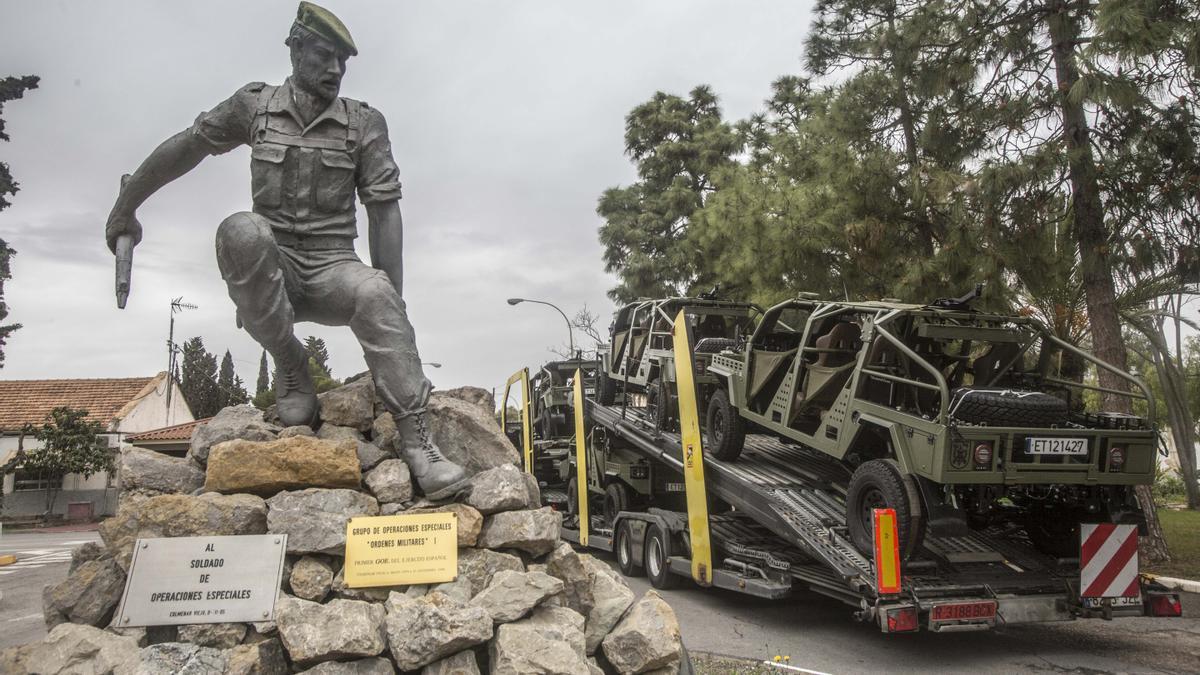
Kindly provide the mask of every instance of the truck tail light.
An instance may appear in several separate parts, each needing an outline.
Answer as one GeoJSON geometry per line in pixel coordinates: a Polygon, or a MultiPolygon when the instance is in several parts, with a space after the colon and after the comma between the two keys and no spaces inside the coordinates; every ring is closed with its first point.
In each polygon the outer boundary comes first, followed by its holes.
{"type": "Polygon", "coordinates": [[[900,632],[912,632],[918,630],[918,615],[917,608],[912,606],[894,608],[886,610],[887,632],[891,633],[900,632]]]}
{"type": "Polygon", "coordinates": [[[1182,609],[1180,597],[1177,593],[1163,593],[1161,594],[1148,594],[1146,605],[1148,615],[1158,617],[1182,617],[1182,609]]]}
{"type": "Polygon", "coordinates": [[[1126,457],[1125,449],[1120,447],[1114,447],[1109,450],[1108,457],[1108,462],[1109,470],[1114,471],[1122,471],[1126,457]]]}
{"type": "Polygon", "coordinates": [[[973,458],[977,469],[981,469],[990,468],[992,464],[993,454],[992,444],[989,442],[981,442],[975,446],[973,453],[973,458]]]}

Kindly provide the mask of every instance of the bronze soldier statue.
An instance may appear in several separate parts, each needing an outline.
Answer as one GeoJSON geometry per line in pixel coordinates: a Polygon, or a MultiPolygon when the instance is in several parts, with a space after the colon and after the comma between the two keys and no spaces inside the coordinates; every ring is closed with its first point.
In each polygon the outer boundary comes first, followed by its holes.
{"type": "Polygon", "coordinates": [[[239,322],[274,357],[278,415],[285,425],[313,425],[317,422],[318,406],[305,350],[292,331],[295,321],[312,321],[327,325],[349,325],[362,346],[379,395],[396,422],[401,437],[400,452],[426,496],[435,499],[451,495],[467,482],[463,468],[444,457],[431,439],[425,409],[432,385],[424,376],[402,295],[402,220],[398,202],[402,193],[383,115],[365,103],[338,96],[348,57],[358,53],[347,27],[328,10],[303,1],[285,43],[290,49],[293,74],[280,87],[251,82],[155,149],[123,185],[106,225],[107,244],[115,252],[120,237],[142,238],[135,210],[158,189],[194,168],[208,155],[221,154],[243,144],[251,146],[253,211],[232,214],[219,225],[216,236],[217,263],[237,310],[239,322]],[[371,266],[364,265],[354,252],[356,190],[368,213],[371,266]]]}

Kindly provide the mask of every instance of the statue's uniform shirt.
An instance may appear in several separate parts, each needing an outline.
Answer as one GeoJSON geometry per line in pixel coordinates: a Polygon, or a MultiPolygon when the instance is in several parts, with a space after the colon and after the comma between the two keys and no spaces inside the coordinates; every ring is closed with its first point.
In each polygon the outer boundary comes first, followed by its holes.
{"type": "Polygon", "coordinates": [[[306,127],[296,112],[290,80],[278,87],[252,83],[197,119],[189,131],[217,155],[247,143],[252,147],[253,212],[234,213],[219,225],[216,240],[217,262],[244,328],[272,354],[280,354],[294,338],[294,321],[312,321],[328,325],[348,325],[359,341],[379,395],[390,413],[403,416],[423,410],[432,387],[422,372],[414,334],[404,303],[385,272],[363,264],[352,247],[356,232],[354,195],[366,204],[398,200],[402,193],[382,114],[359,102],[340,98],[306,127]]]}
{"type": "Polygon", "coordinates": [[[189,132],[204,141],[212,154],[221,154],[241,145],[251,145],[253,211],[267,217],[275,230],[297,234],[354,238],[357,234],[354,197],[356,191],[363,204],[396,200],[402,196],[398,170],[393,157],[383,114],[360,102],[340,97],[307,126],[295,106],[291,78],[278,88],[252,82],[209,111],[199,115],[189,132]]]}

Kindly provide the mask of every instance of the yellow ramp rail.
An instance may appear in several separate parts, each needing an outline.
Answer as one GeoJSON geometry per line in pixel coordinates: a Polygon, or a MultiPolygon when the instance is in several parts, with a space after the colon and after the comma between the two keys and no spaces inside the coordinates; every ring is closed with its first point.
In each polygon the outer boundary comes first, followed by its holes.
{"type": "MultiPolygon", "coordinates": [[[[678,394],[681,443],[683,450],[684,477],[691,548],[692,577],[700,585],[709,587],[712,583],[711,573],[712,569],[708,509],[701,435],[699,421],[697,389],[695,383],[691,328],[687,323],[685,313],[681,310],[675,320],[672,331],[678,394]]],[[[659,405],[668,405],[665,401],[659,405]]]]}

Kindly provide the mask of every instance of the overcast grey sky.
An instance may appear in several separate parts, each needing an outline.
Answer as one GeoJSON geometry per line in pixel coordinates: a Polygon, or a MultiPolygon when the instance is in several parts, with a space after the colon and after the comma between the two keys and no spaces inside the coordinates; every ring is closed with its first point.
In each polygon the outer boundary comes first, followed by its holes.
{"type": "MultiPolygon", "coordinates": [[[[551,359],[548,347],[566,342],[566,325],[552,309],[535,305],[507,306],[505,298],[519,296],[553,301],[570,314],[586,304],[608,321],[613,307],[604,294],[614,281],[603,272],[594,206],[602,189],[632,181],[635,172],[623,153],[623,116],[658,90],[684,95],[696,84],[712,85],[727,117],[735,120],[760,109],[774,78],[800,71],[802,42],[810,20],[810,2],[622,1],[484,1],[358,2],[327,0],[324,4],[348,24],[361,53],[349,63],[341,95],[367,101],[386,115],[405,190],[405,295],[423,359],[445,366],[427,373],[440,389],[466,384],[498,388],[512,370],[551,359]]],[[[284,39],[296,10],[295,1],[88,2],[0,0],[0,75],[39,74],[41,87],[4,108],[12,143],[0,143],[0,154],[22,186],[12,207],[0,213],[0,236],[18,251],[5,294],[13,320],[25,324],[8,342],[3,379],[141,376],[165,369],[169,300],[178,295],[200,307],[176,318],[177,341],[201,334],[211,352],[231,350],[239,373],[252,388],[261,349],[234,324],[234,309],[215,266],[214,228],[227,214],[250,208],[248,148],[208,159],[198,169],[159,192],[138,212],[146,234],[135,254],[132,296],[124,312],[114,306],[112,258],[103,244],[103,226],[122,173],[131,172],[156,145],[249,81],[280,83],[290,70],[284,39]]],[[[350,329],[299,324],[296,334],[322,336],[329,345],[333,374],[340,378],[366,369],[350,329]]],[[[366,218],[360,206],[360,254],[365,259],[366,218]]]]}

